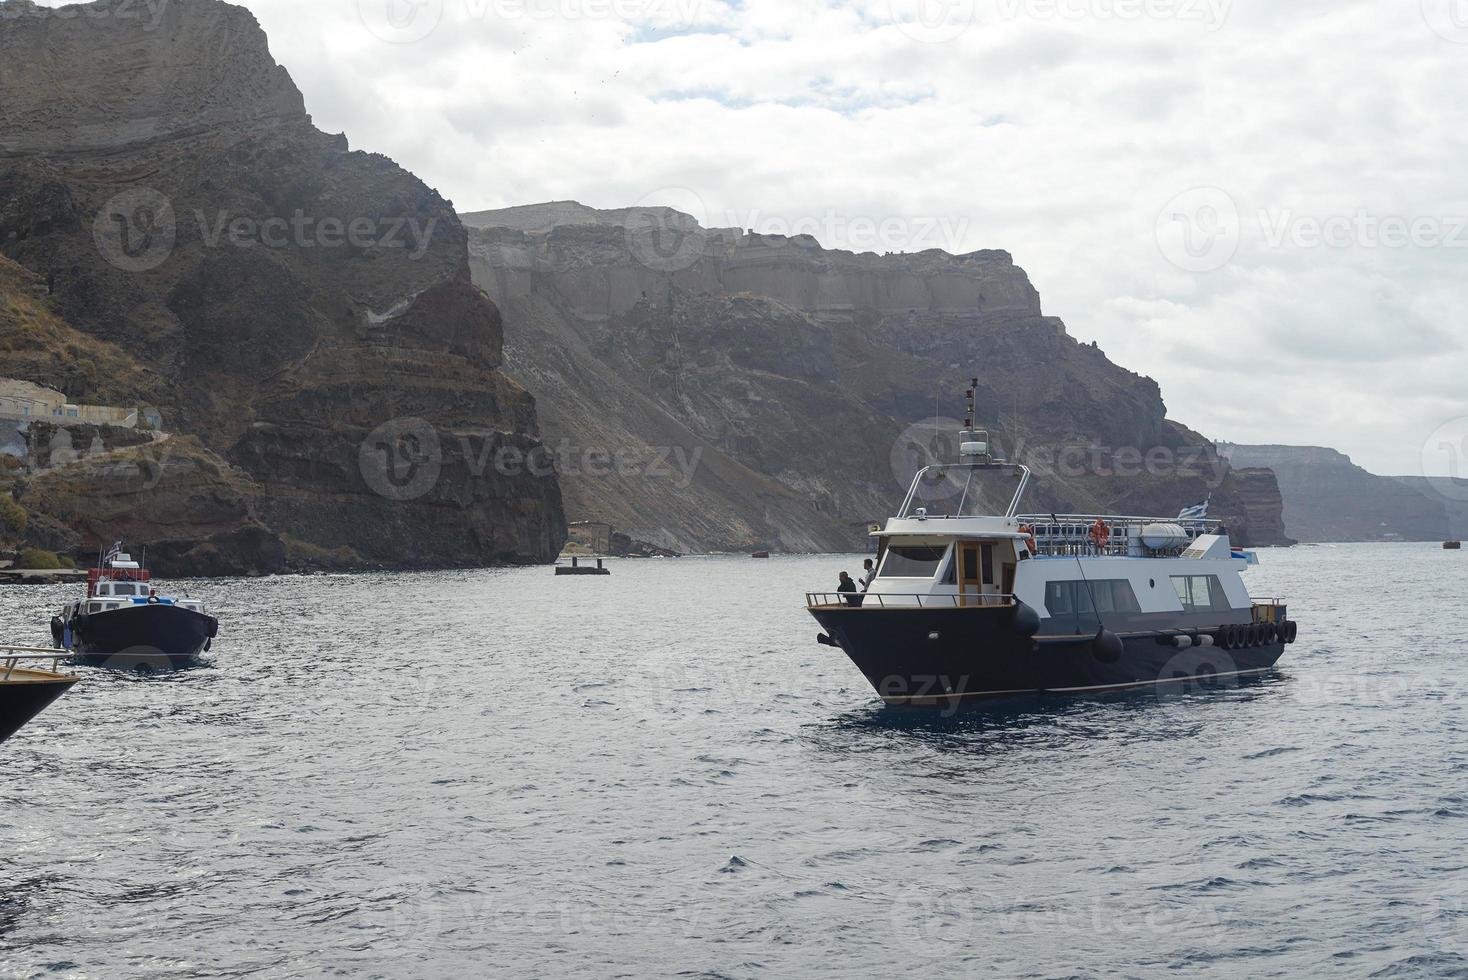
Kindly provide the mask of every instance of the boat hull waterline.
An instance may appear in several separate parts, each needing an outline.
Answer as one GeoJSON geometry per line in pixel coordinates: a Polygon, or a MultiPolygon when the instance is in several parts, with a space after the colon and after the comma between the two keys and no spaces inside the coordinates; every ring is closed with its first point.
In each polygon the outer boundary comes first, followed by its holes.
{"type": "MultiPolygon", "coordinates": [[[[45,671],[18,668],[10,672],[9,678],[0,684],[0,743],[8,739],[68,691],[79,678],[45,671]]],[[[0,666],[0,676],[6,672],[0,666]]]]}
{"type": "Polygon", "coordinates": [[[115,667],[121,669],[177,669],[197,664],[217,627],[212,617],[173,605],[155,604],[141,604],[93,614],[75,625],[71,639],[75,662],[89,666],[115,667]]]}
{"type": "Polygon", "coordinates": [[[1287,646],[1281,638],[1228,645],[1197,645],[1174,630],[1119,634],[1120,650],[1100,651],[1094,635],[1028,637],[1016,625],[1015,608],[948,608],[871,610],[854,607],[811,609],[811,613],[825,631],[823,641],[842,650],[887,704],[915,706],[942,706],[959,700],[1043,693],[1071,694],[1223,680],[1266,673],[1274,668],[1287,646]]]}

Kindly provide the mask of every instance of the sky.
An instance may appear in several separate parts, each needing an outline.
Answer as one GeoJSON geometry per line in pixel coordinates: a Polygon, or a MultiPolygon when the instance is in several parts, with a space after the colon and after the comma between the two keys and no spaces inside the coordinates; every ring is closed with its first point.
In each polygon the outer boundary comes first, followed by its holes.
{"type": "Polygon", "coordinates": [[[570,198],[599,208],[663,203],[692,213],[707,225],[814,234],[825,246],[877,251],[1007,249],[1034,281],[1047,312],[1123,366],[1159,380],[1170,416],[1214,439],[1334,446],[1377,473],[1468,476],[1468,98],[1468,0],[435,0],[242,0],[260,20],[320,128],[392,157],[467,211],[570,198]]]}

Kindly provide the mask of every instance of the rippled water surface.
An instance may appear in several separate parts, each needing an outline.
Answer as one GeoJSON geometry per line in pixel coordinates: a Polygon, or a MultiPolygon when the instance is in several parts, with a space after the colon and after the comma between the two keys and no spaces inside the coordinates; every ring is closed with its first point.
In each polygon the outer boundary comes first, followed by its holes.
{"type": "MultiPolygon", "coordinates": [[[[1274,677],[1202,693],[1013,700],[950,718],[885,710],[841,654],[817,645],[801,592],[829,586],[856,558],[624,560],[610,578],[554,579],[548,569],[186,583],[218,608],[223,623],[212,666],[155,679],[90,670],[74,691],[0,749],[0,976],[298,975],[449,976],[486,973],[756,976],[778,974],[1381,976],[1463,975],[1468,969],[1468,602],[1468,557],[1418,544],[1271,551],[1247,576],[1255,595],[1287,595],[1302,632],[1274,677]]],[[[72,589],[17,588],[0,592],[0,637],[41,643],[50,613],[72,589]]]]}

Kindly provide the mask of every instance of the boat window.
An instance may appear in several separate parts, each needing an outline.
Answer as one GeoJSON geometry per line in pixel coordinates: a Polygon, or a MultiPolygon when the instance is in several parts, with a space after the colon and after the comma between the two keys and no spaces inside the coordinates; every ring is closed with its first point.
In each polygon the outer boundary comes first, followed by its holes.
{"type": "Polygon", "coordinates": [[[888,549],[886,558],[880,570],[880,577],[915,578],[932,579],[948,549],[946,545],[892,545],[888,549]]]}
{"type": "Polygon", "coordinates": [[[1217,576],[1174,576],[1171,581],[1185,612],[1228,611],[1231,607],[1217,576]]]}
{"type": "Polygon", "coordinates": [[[1087,582],[1079,580],[1047,582],[1046,599],[1046,609],[1053,618],[1075,615],[1089,616],[1094,614],[1129,613],[1141,612],[1140,606],[1129,580],[1098,580],[1087,582]]]}
{"type": "Polygon", "coordinates": [[[1074,613],[1074,595],[1073,582],[1048,582],[1046,592],[1046,609],[1052,617],[1067,616],[1074,613]]]}

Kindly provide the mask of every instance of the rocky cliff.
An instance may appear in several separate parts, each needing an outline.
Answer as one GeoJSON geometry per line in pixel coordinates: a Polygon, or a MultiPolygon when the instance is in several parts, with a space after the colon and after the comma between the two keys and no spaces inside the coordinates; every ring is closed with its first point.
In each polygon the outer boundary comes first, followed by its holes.
{"type": "Polygon", "coordinates": [[[503,372],[500,312],[470,280],[465,232],[444,198],[382,156],[349,150],[345,139],[315,130],[290,76],[271,58],[264,35],[248,11],[214,0],[178,0],[123,19],[112,2],[56,10],[8,0],[0,9],[0,251],[46,282],[56,314],[93,345],[28,359],[12,374],[37,381],[116,389],[160,408],[166,430],[194,436],[258,487],[258,516],[309,555],[330,555],[341,564],[443,564],[546,561],[556,556],[566,533],[557,478],[546,468],[486,468],[485,447],[539,453],[535,402],[503,372]]]}
{"type": "Polygon", "coordinates": [[[466,215],[473,275],[516,326],[506,346],[506,367],[538,397],[548,443],[563,459],[563,483],[572,517],[610,522],[633,536],[679,550],[825,550],[863,547],[866,525],[890,515],[918,464],[951,458],[961,392],[978,375],[981,416],[1005,453],[1033,465],[1039,478],[1028,500],[1035,509],[1132,511],[1169,515],[1212,494],[1215,514],[1227,518],[1240,538],[1259,545],[1285,542],[1267,476],[1234,474],[1202,437],[1169,420],[1156,383],[1112,364],[1098,348],[1075,341],[1059,320],[1043,315],[1037,291],[1007,253],[876,255],[824,249],[815,240],[703,228],[689,216],[665,209],[594,210],[569,201],[466,215]]]}
{"type": "Polygon", "coordinates": [[[1403,539],[1417,541],[1441,540],[1449,535],[1448,519],[1443,503],[1390,477],[1377,476],[1354,464],[1348,456],[1329,448],[1270,445],[1244,445],[1221,443],[1218,451],[1240,467],[1266,467],[1274,471],[1283,494],[1285,528],[1291,536],[1307,542],[1341,542],[1403,539]]]}

